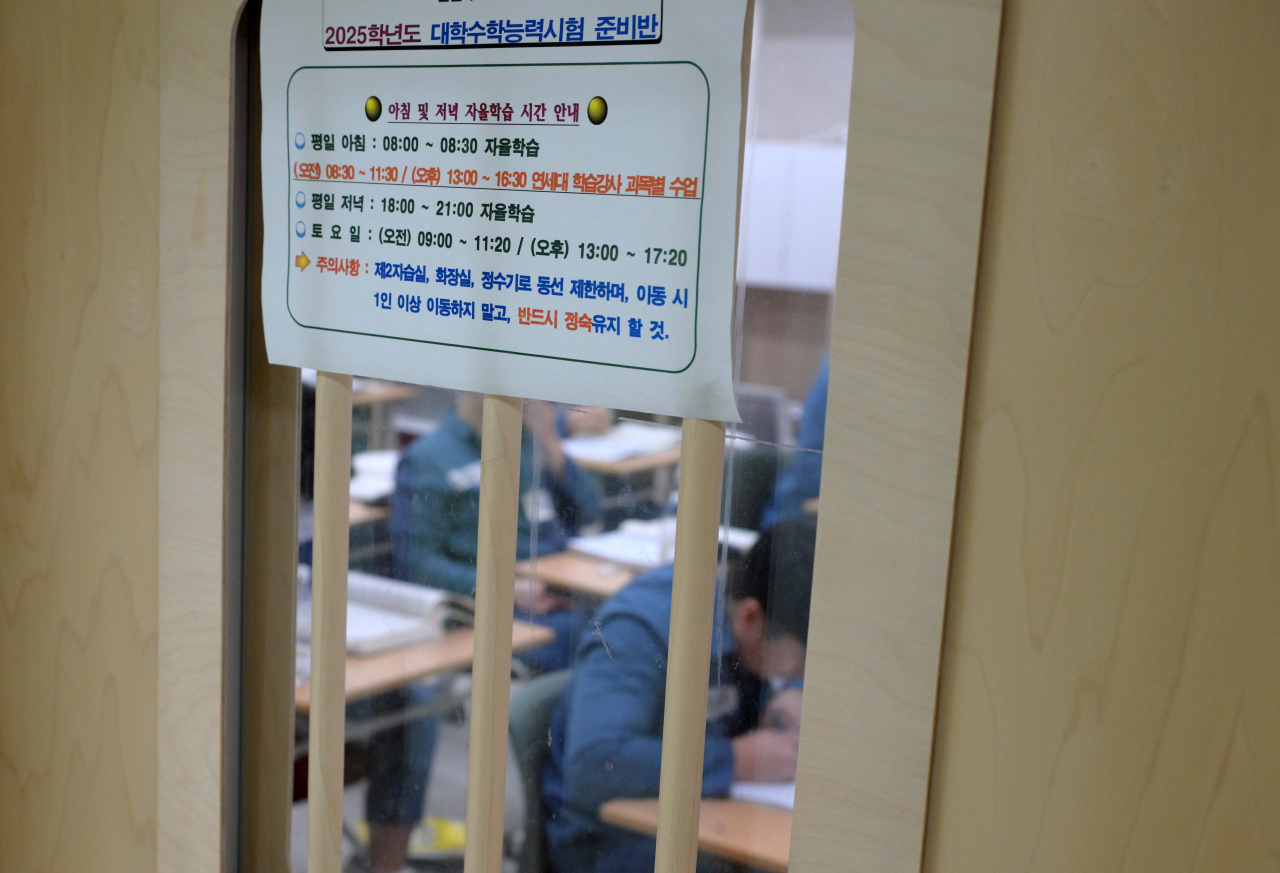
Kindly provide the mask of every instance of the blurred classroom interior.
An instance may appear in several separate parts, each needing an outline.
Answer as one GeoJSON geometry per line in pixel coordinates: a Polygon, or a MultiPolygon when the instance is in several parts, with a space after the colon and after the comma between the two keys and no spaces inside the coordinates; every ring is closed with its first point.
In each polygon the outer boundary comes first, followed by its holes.
{"type": "MultiPolygon", "coordinates": [[[[465,658],[435,662],[434,649],[465,633],[467,598],[473,594],[479,451],[479,398],[450,390],[356,377],[353,387],[348,635],[346,857],[352,868],[396,873],[405,865],[458,870],[465,838],[469,674],[465,658]],[[427,626],[402,630],[405,614],[382,616],[378,612],[415,599],[415,588],[447,593],[463,606],[418,605],[427,626]],[[360,690],[353,687],[353,669],[377,676],[360,690]],[[379,673],[378,666],[397,660],[414,666],[379,673]]],[[[735,393],[742,422],[730,427],[725,456],[718,619],[729,625],[725,589],[764,531],[797,516],[817,516],[832,300],[836,276],[853,37],[852,10],[835,0],[758,4],[748,107],[735,326],[735,393]]],[[[577,873],[652,868],[652,830],[656,825],[656,758],[616,789],[589,798],[601,810],[574,808],[571,778],[563,815],[543,789],[547,734],[575,670],[588,670],[593,636],[609,647],[614,625],[593,623],[601,610],[624,609],[615,599],[639,577],[643,588],[668,571],[673,556],[680,473],[680,421],[623,410],[588,409],[526,401],[506,818],[507,867],[519,873],[577,873]],[[558,820],[598,816],[614,821],[559,828],[576,838],[554,839],[558,820]]],[[[749,779],[706,787],[722,826],[756,838],[704,845],[701,865],[716,870],[786,869],[799,710],[787,730],[770,730],[754,710],[725,730],[737,737],[758,729],[788,737],[781,764],[749,779]]],[[[292,843],[295,870],[305,870],[307,836],[305,790],[306,695],[315,373],[302,372],[298,711],[292,843]]],[[[711,691],[736,696],[733,635],[718,634],[716,661],[725,665],[711,691]]],[[[632,723],[590,726],[603,732],[645,731],[632,723]]],[[[803,687],[801,676],[766,678],[803,687]]],[[[660,748],[661,730],[646,727],[660,748]]]]}

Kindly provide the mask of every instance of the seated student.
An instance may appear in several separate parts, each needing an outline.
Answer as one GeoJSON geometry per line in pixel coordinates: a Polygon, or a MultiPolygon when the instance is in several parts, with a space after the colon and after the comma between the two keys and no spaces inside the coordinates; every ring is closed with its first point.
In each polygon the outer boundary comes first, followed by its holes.
{"type": "MultiPolygon", "coordinates": [[[[408,580],[467,594],[474,594],[479,512],[481,396],[459,395],[456,414],[448,414],[438,430],[417,440],[401,457],[392,503],[391,525],[398,575],[408,580]]],[[[370,756],[373,764],[366,800],[366,817],[370,825],[370,867],[373,873],[400,871],[404,865],[412,829],[421,821],[439,721],[432,716],[379,732],[371,741],[370,756]]],[[[533,526],[529,515],[537,517],[540,553],[563,550],[566,536],[599,517],[599,498],[593,480],[573,465],[562,452],[551,408],[525,407],[526,429],[522,446],[518,557],[527,558],[533,526]],[[540,487],[534,488],[531,430],[543,437],[544,463],[540,487]]],[[[558,641],[520,656],[545,670],[567,666],[583,617],[567,610],[568,602],[548,594],[542,585],[523,579],[517,590],[517,616],[555,628],[558,641]]],[[[430,691],[413,685],[347,706],[350,718],[367,719],[431,701],[430,691]]]]}
{"type": "MultiPolygon", "coordinates": [[[[599,608],[576,653],[574,675],[552,720],[550,752],[542,777],[549,849],[555,873],[652,873],[655,850],[654,839],[601,824],[596,815],[601,804],[618,797],[657,796],[659,784],[673,569],[667,566],[642,575],[599,608]]],[[[794,779],[798,746],[800,690],[803,681],[816,519],[802,515],[763,534],[742,564],[731,571],[726,587],[725,624],[712,648],[717,652],[726,641],[731,647],[719,662],[710,664],[711,689],[703,767],[703,794],[725,796],[734,780],[786,782],[794,779]]]]}
{"type": "MultiPolygon", "coordinates": [[[[416,440],[402,455],[398,468],[390,522],[397,576],[409,581],[471,595],[475,593],[478,541],[482,396],[460,392],[455,413],[448,413],[437,430],[416,440]]],[[[563,453],[552,407],[526,405],[522,448],[517,558],[528,559],[535,530],[539,555],[563,551],[570,536],[601,517],[600,495],[592,477],[574,465],[563,453]],[[540,482],[534,483],[533,435],[541,436],[543,455],[540,482]]],[[[551,594],[536,580],[519,580],[516,592],[517,616],[554,629],[558,637],[553,644],[522,654],[521,659],[543,670],[561,669],[569,664],[578,632],[585,621],[580,613],[569,610],[569,601],[551,594]]]]}
{"type": "Polygon", "coordinates": [[[803,411],[797,435],[798,447],[809,451],[797,451],[776,482],[774,493],[762,516],[761,528],[766,530],[784,519],[801,515],[805,501],[819,496],[829,375],[829,357],[824,359],[803,404],[803,411]]]}

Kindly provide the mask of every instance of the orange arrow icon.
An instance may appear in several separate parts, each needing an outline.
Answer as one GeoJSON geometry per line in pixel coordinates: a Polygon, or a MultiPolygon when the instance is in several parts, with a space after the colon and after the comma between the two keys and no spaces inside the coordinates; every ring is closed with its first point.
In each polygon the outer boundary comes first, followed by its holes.
{"type": "Polygon", "coordinates": [[[295,265],[301,270],[305,270],[307,266],[311,263],[305,252],[295,257],[295,265]]]}

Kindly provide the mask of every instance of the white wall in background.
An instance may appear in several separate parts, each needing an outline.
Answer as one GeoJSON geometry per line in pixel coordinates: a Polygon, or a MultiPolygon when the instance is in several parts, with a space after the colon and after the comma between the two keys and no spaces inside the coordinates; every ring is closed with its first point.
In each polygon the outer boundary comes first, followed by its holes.
{"type": "Polygon", "coordinates": [[[841,219],[845,162],[844,142],[824,143],[757,141],[746,146],[741,230],[738,265],[738,281],[747,285],[822,292],[834,290],[841,219]]]}

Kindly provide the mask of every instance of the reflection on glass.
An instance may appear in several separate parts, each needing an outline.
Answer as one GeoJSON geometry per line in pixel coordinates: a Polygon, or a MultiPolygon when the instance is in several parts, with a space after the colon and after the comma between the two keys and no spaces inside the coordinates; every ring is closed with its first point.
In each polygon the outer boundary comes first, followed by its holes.
{"type": "MultiPolygon", "coordinates": [[[[827,396],[827,344],[840,206],[827,195],[840,188],[853,40],[850,9],[842,0],[759,0],[757,13],[736,323],[736,390],[743,422],[729,429],[725,468],[717,602],[703,776],[705,821],[713,823],[698,860],[700,870],[786,868],[827,396]]],[[[651,873],[658,784],[680,456],[680,423],[627,412],[527,402],[524,417],[507,804],[507,873],[651,873]]],[[[408,864],[460,867],[465,835],[471,613],[479,521],[480,397],[433,388],[357,379],[353,427],[346,812],[349,869],[400,873],[408,864]]],[[[311,548],[309,392],[304,398],[303,501],[300,522],[299,756],[305,755],[308,587],[311,548]]],[[[305,762],[296,771],[293,869],[305,871],[305,762]]]]}
{"type": "MultiPolygon", "coordinates": [[[[654,797],[658,794],[672,590],[672,567],[668,565],[642,574],[594,614],[595,633],[584,639],[574,662],[573,675],[552,719],[550,749],[542,780],[549,851],[559,873],[653,870],[654,840],[600,821],[600,808],[615,799],[654,797]]],[[[702,780],[705,795],[727,796],[735,783],[785,783],[794,781],[799,735],[800,694],[803,682],[816,519],[802,515],[763,533],[743,559],[732,561],[723,595],[723,621],[713,645],[719,656],[711,667],[707,729],[702,780]]]]}
{"type": "MultiPolygon", "coordinates": [[[[414,441],[400,457],[391,504],[390,526],[398,579],[471,596],[475,591],[481,467],[480,442],[482,397],[459,393],[455,410],[446,412],[435,431],[414,441]]],[[[525,408],[522,448],[517,560],[527,560],[534,551],[563,552],[569,537],[598,522],[602,513],[600,491],[593,477],[581,470],[563,451],[557,413],[550,405],[528,403],[525,408]],[[535,442],[541,450],[535,459],[535,442]]],[[[516,591],[517,617],[552,629],[555,640],[520,656],[539,672],[568,667],[574,645],[583,627],[584,613],[564,597],[550,592],[536,579],[521,579],[516,591]]]]}
{"type": "MultiPolygon", "coordinates": [[[[653,844],[642,823],[605,824],[601,806],[620,799],[657,797],[678,487],[679,427],[623,414],[527,402],[522,449],[515,679],[513,685],[507,826],[515,869],[562,871],[652,869],[653,844]]],[[[419,660],[403,673],[390,669],[373,685],[348,682],[347,732],[349,851],[355,861],[377,871],[398,871],[412,859],[459,860],[464,843],[469,649],[460,659],[432,662],[431,649],[465,636],[474,585],[478,527],[480,397],[421,389],[432,400],[400,401],[384,432],[369,431],[371,449],[353,457],[353,490],[370,501],[353,503],[347,662],[364,666],[419,660]],[[406,628],[378,615],[379,610],[397,615],[406,628]],[[430,420],[412,414],[429,405],[430,420]]],[[[795,445],[786,394],[759,421],[782,421],[776,443],[750,437],[751,415],[727,442],[716,633],[709,679],[709,710],[704,787],[709,797],[741,796],[748,815],[752,798],[785,803],[794,776],[816,517],[806,499],[817,490],[826,369],[819,361],[817,378],[800,411],[800,439],[817,434],[814,449],[795,445]]],[[[300,807],[294,844],[305,846],[300,807]]],[[[719,865],[714,853],[706,852],[703,867],[719,865]]],[[[309,610],[304,584],[301,617],[309,610]]]]}

